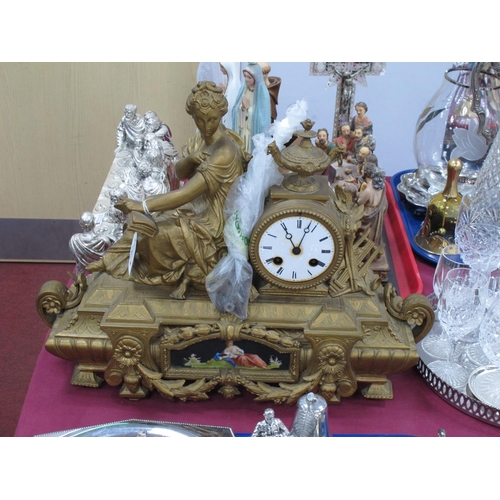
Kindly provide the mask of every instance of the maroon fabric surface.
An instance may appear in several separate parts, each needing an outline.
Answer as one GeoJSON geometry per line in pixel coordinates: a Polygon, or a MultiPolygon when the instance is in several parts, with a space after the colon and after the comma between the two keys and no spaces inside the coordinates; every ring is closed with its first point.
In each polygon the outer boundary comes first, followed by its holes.
{"type": "MultiPolygon", "coordinates": [[[[74,363],[59,359],[42,350],[38,361],[16,431],[16,436],[29,436],[132,418],[226,426],[232,428],[236,434],[251,433],[267,407],[274,408],[276,414],[287,426],[291,426],[296,410],[295,406],[281,406],[266,402],[257,402],[251,394],[242,389],[242,395],[228,401],[214,391],[207,402],[172,402],[164,399],[155,392],[144,400],[133,402],[119,397],[118,388],[105,385],[97,389],[78,387],[69,385],[74,363]]],[[[329,429],[332,434],[436,436],[439,428],[445,429],[448,436],[500,436],[500,429],[477,420],[457,410],[433,393],[415,369],[390,376],[393,383],[394,400],[365,400],[359,392],[349,398],[343,399],[339,405],[328,407],[329,429]]]]}
{"type": "Polygon", "coordinates": [[[1,340],[0,355],[0,436],[7,437],[12,437],[27,393],[34,368],[41,349],[44,344],[46,335],[46,327],[36,312],[35,303],[41,284],[49,280],[60,280],[65,283],[69,280],[68,272],[73,270],[74,264],[0,262],[0,336],[1,340]]]}
{"type": "MultiPolygon", "coordinates": [[[[156,391],[141,401],[134,402],[119,398],[118,388],[105,385],[97,389],[71,386],[70,381],[75,364],[55,357],[43,350],[39,357],[17,427],[15,436],[29,436],[132,418],[226,426],[238,434],[251,433],[257,422],[262,420],[264,410],[268,407],[274,408],[277,416],[290,428],[296,411],[295,406],[282,406],[267,402],[255,401],[254,396],[242,389],[242,395],[230,400],[215,392],[209,394],[210,400],[201,402],[173,402],[163,399],[156,391]]],[[[445,429],[448,436],[500,436],[499,428],[480,421],[463,413],[444,401],[429,388],[416,369],[412,369],[390,376],[393,386],[394,400],[367,400],[358,392],[350,398],[343,399],[339,405],[330,406],[328,410],[330,433],[344,435],[389,435],[436,436],[439,428],[445,429]]],[[[424,294],[430,293],[434,267],[421,260],[417,261],[424,285],[424,294]]]]}

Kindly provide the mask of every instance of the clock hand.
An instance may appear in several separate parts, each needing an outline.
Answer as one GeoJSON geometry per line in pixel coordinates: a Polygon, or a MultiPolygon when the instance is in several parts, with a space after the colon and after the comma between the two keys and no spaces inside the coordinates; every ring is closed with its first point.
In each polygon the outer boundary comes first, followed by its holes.
{"type": "Polygon", "coordinates": [[[288,239],[292,245],[293,248],[296,248],[292,240],[292,234],[288,232],[286,225],[285,226],[284,222],[279,223],[284,230],[286,234],[286,239],[288,239]]]}
{"type": "Polygon", "coordinates": [[[311,220],[306,228],[304,228],[304,233],[299,243],[298,247],[299,249],[301,245],[304,238],[306,234],[310,232],[310,229],[309,229],[312,222],[311,220]]]}

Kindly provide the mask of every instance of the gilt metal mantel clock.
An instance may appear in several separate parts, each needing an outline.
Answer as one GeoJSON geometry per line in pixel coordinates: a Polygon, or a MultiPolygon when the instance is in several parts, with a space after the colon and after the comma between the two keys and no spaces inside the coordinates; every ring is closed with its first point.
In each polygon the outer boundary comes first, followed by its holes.
{"type": "Polygon", "coordinates": [[[319,202],[307,200],[287,200],[274,204],[257,223],[250,241],[250,259],[256,271],[268,282],[280,288],[291,290],[302,290],[314,287],[327,281],[339,266],[343,258],[344,246],[341,231],[336,222],[319,202]]]}
{"type": "Polygon", "coordinates": [[[414,366],[419,361],[415,343],[426,335],[432,326],[434,313],[426,297],[414,293],[403,300],[390,283],[383,284],[370,267],[382,251],[361,227],[363,209],[341,188],[331,189],[325,176],[314,175],[327,167],[333,159],[311,144],[313,123],[307,120],[302,131],[296,132],[302,141],[281,151],[271,143],[269,151],[276,163],[289,171],[282,184],[271,189],[262,215],[255,225],[249,241],[249,258],[254,270],[254,293],[248,307],[248,317],[243,320],[231,314],[218,312],[204,291],[188,287],[182,300],[171,295],[177,284],[150,285],[119,279],[105,272],[94,272],[87,280],[82,274],[69,289],[58,282],[46,282],[38,296],[37,307],[42,317],[52,328],[45,347],[51,354],[77,362],[72,380],[75,385],[97,387],[104,382],[120,388],[120,397],[137,400],[155,390],[168,400],[205,400],[214,389],[230,399],[244,388],[262,401],[295,404],[301,396],[310,392],[319,393],[330,405],[352,395],[363,384],[362,393],[367,398],[390,399],[394,396],[388,375],[414,366]]]}

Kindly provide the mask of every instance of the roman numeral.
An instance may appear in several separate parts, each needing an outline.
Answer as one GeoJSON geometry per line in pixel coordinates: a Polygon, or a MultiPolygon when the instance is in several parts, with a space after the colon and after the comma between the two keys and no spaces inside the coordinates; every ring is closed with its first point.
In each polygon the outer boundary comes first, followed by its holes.
{"type": "Polygon", "coordinates": [[[324,265],[326,264],[318,260],[318,265],[322,267],[326,266],[324,265]]]}
{"type": "Polygon", "coordinates": [[[296,279],[297,277],[297,275],[295,271],[293,271],[292,274],[292,279],[296,279]]]}
{"type": "Polygon", "coordinates": [[[308,274],[312,276],[312,272],[311,274],[310,270],[307,270],[308,273],[310,273],[308,274]]]}
{"type": "Polygon", "coordinates": [[[328,236],[325,237],[320,239],[319,241],[322,242],[326,240],[327,238],[328,240],[328,236]]]}
{"type": "Polygon", "coordinates": [[[297,228],[300,229],[302,228],[302,221],[303,220],[299,219],[297,221],[297,228]]]}
{"type": "Polygon", "coordinates": [[[321,250],[321,253],[331,253],[331,250],[321,250]]]}
{"type": "Polygon", "coordinates": [[[271,250],[272,248],[272,246],[263,246],[262,248],[267,250],[271,250]]]}
{"type": "Polygon", "coordinates": [[[266,235],[272,237],[272,238],[276,238],[276,235],[270,234],[271,233],[266,233],[266,235]]]}
{"type": "Polygon", "coordinates": [[[281,275],[283,273],[284,269],[283,267],[280,267],[277,272],[278,275],[281,275]]]}
{"type": "Polygon", "coordinates": [[[267,264],[271,264],[273,262],[273,258],[270,258],[265,261],[267,264]]]}

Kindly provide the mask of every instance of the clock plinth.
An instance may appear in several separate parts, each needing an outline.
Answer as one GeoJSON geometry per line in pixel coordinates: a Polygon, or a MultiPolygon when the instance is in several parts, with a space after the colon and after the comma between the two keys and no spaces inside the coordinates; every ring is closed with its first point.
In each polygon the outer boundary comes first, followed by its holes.
{"type": "MultiPolygon", "coordinates": [[[[140,401],[151,391],[157,391],[168,400],[205,400],[215,390],[232,399],[243,387],[259,400],[277,403],[295,404],[299,397],[311,391],[321,394],[331,405],[355,393],[362,384],[365,398],[392,399],[389,375],[409,368],[418,362],[414,336],[425,335],[432,325],[432,309],[428,310],[425,296],[412,295],[403,302],[390,286],[379,287],[371,297],[362,291],[338,297],[278,294],[258,296],[249,306],[248,318],[244,320],[217,311],[205,293],[190,288],[184,301],[168,298],[174,287],[139,285],[100,273],[91,276],[80,304],[57,314],[45,348],[56,356],[76,363],[72,384],[97,388],[102,381],[116,387],[119,397],[140,401]],[[412,330],[406,319],[422,323],[412,330]]],[[[57,302],[63,292],[60,284],[51,291],[46,287],[44,299],[57,302]]]]}

